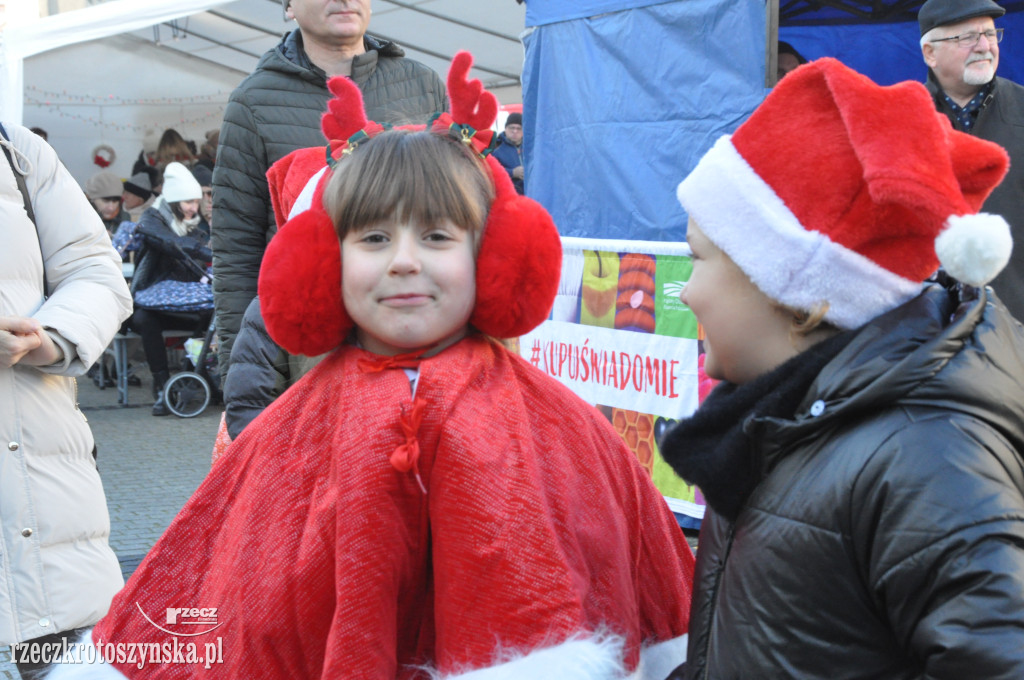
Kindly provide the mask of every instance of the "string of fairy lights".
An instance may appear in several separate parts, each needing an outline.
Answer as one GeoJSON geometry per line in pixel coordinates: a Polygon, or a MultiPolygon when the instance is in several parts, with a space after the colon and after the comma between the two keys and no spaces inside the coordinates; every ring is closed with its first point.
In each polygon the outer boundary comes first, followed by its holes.
{"type": "Polygon", "coordinates": [[[26,95],[43,100],[47,103],[62,104],[107,105],[175,105],[208,103],[218,101],[226,103],[230,91],[220,91],[208,94],[179,97],[126,98],[111,94],[104,95],[68,93],[67,89],[59,92],[47,90],[31,85],[25,85],[26,95]]]}
{"type": "Polygon", "coordinates": [[[35,86],[25,85],[25,107],[34,106],[60,118],[84,123],[114,131],[142,132],[152,128],[154,123],[137,124],[107,120],[103,115],[104,108],[134,106],[177,107],[183,109],[177,118],[164,121],[168,126],[197,126],[213,120],[219,121],[223,116],[229,92],[223,91],[205,94],[180,97],[156,97],[134,98],[123,97],[112,94],[102,95],[46,90],[35,86]],[[206,109],[203,113],[191,116],[185,115],[184,107],[197,106],[208,107],[212,104],[217,106],[213,109],[206,109]],[[80,113],[70,110],[77,107],[100,108],[98,113],[80,113]]]}

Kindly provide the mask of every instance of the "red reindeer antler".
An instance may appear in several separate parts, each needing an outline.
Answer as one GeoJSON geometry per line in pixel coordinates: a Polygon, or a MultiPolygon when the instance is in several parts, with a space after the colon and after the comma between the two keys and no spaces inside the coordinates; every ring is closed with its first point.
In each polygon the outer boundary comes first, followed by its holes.
{"type": "Polygon", "coordinates": [[[367,124],[363,100],[361,92],[356,84],[344,76],[336,76],[328,80],[327,87],[335,96],[328,101],[328,110],[322,115],[321,127],[328,141],[339,140],[347,140],[357,132],[365,128],[367,124]]]}
{"type": "Polygon", "coordinates": [[[454,57],[448,75],[447,85],[450,101],[452,119],[457,123],[467,125],[478,131],[488,129],[496,120],[498,109],[498,102],[493,93],[485,90],[479,79],[468,80],[468,75],[473,62],[473,56],[468,51],[460,51],[454,57]]]}

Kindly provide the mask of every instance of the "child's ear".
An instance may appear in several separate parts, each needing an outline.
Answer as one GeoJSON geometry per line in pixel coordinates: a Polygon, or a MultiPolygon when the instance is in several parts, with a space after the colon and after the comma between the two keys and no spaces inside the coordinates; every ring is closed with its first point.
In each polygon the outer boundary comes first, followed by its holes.
{"type": "Polygon", "coordinates": [[[491,208],[484,230],[476,267],[476,302],[470,323],[483,333],[499,338],[517,337],[530,331],[548,318],[558,289],[562,259],[561,239],[551,217],[539,203],[516,193],[507,175],[492,157],[485,159],[495,184],[497,196],[491,208]]]}

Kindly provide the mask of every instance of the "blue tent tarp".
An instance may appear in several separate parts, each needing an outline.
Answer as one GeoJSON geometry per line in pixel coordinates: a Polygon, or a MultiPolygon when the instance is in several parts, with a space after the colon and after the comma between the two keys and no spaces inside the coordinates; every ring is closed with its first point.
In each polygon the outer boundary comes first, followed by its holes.
{"type": "Polygon", "coordinates": [[[536,27],[525,36],[526,56],[523,77],[527,193],[549,209],[564,236],[677,242],[685,236],[685,217],[675,198],[675,187],[719,136],[732,131],[757,107],[764,94],[765,12],[761,3],[730,0],[694,0],[626,3],[601,0],[573,3],[533,0],[528,4],[527,23],[536,27]]]}
{"type": "MultiPolygon", "coordinates": [[[[825,56],[832,56],[883,85],[888,85],[907,80],[923,81],[927,73],[919,45],[920,33],[917,22],[856,24],[780,25],[779,38],[788,42],[806,58],[813,59],[825,56]]],[[[1005,28],[1005,39],[1000,45],[999,75],[1019,83],[1024,81],[1024,11],[1016,11],[996,20],[996,25],[1005,28]]],[[[1020,10],[1024,10],[1024,3],[1018,3],[1020,10]]]]}
{"type": "MultiPolygon", "coordinates": [[[[527,0],[523,82],[527,193],[549,209],[564,236],[677,242],[685,236],[685,216],[674,197],[675,187],[717,138],[739,126],[764,97],[766,16],[764,2],[753,0],[677,0],[669,3],[646,0],[527,0]]],[[[831,55],[884,85],[906,80],[923,81],[927,72],[920,53],[916,14],[921,3],[904,0],[837,0],[827,3],[781,0],[779,35],[810,59],[831,55]]],[[[1008,11],[996,24],[1006,29],[1006,39],[1001,43],[999,75],[1024,83],[1024,0],[1007,0],[1001,3],[1008,11]]]]}

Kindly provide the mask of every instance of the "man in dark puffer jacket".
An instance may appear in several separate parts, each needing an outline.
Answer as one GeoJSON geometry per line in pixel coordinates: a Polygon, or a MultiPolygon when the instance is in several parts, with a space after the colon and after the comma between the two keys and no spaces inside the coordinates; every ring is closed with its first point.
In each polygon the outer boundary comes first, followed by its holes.
{"type": "Polygon", "coordinates": [[[325,83],[333,75],[348,75],[361,89],[368,119],[396,125],[425,122],[432,113],[448,109],[445,83],[428,67],[404,57],[404,51],[396,44],[364,35],[370,18],[370,0],[348,0],[342,3],[327,3],[322,0],[283,0],[287,17],[295,19],[299,27],[263,56],[257,67],[232,94],[224,116],[214,176],[214,228],[211,240],[215,278],[214,287],[220,364],[226,371],[232,346],[248,304],[256,294],[258,272],[266,245],[276,230],[265,173],[274,162],[296,149],[324,144],[319,121],[330,95],[325,83]]]}

